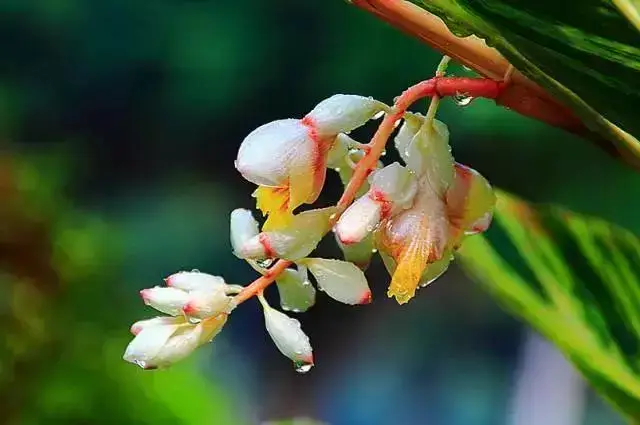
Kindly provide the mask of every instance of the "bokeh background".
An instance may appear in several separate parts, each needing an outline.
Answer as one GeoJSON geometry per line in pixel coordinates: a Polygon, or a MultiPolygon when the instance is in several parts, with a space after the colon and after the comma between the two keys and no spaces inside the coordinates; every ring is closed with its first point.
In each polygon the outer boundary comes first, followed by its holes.
{"type": "MultiPolygon", "coordinates": [[[[277,351],[265,332],[258,302],[250,301],[236,311],[218,339],[172,369],[148,372],[121,361],[131,322],[154,313],[139,302],[138,289],[163,283],[161,279],[174,271],[194,268],[224,276],[230,283],[248,283],[256,274],[230,253],[227,216],[235,207],[252,207],[251,186],[236,173],[232,163],[241,140],[254,128],[273,119],[301,116],[318,102],[334,93],[358,93],[389,102],[407,86],[431,75],[440,58],[436,52],[341,1],[159,0],[3,0],[0,4],[0,343],[0,424],[255,424],[278,418],[309,417],[332,424],[523,425],[621,424],[606,404],[589,391],[560,356],[506,314],[456,267],[402,308],[384,296],[389,278],[376,260],[368,273],[375,294],[372,306],[346,307],[320,295],[315,308],[299,317],[315,348],[316,368],[300,376],[277,351]]],[[[560,203],[576,211],[597,215],[638,232],[638,176],[584,141],[478,99],[465,108],[446,100],[439,115],[450,127],[455,157],[485,174],[496,185],[532,201],[560,203]]],[[[338,178],[332,174],[322,202],[333,202],[340,194],[338,178]]],[[[340,255],[330,240],[320,248],[323,255],[340,255]]],[[[453,75],[467,75],[469,71],[453,66],[453,75]]]]}

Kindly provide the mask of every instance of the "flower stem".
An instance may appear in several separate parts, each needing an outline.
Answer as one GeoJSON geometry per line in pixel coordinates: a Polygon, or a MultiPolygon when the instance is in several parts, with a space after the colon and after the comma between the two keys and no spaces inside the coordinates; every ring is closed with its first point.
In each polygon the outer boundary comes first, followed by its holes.
{"type": "MultiPolygon", "coordinates": [[[[358,162],[353,174],[336,206],[338,210],[331,220],[329,228],[333,227],[342,214],[353,201],[357,193],[366,180],[371,171],[375,169],[378,161],[383,152],[388,141],[395,128],[397,121],[401,119],[411,105],[418,100],[425,97],[436,97],[453,96],[462,92],[471,97],[497,98],[505,87],[505,83],[482,78],[447,77],[437,76],[418,83],[404,91],[396,100],[390,111],[385,115],[376,132],[368,145],[368,150],[363,158],[358,162]]],[[[260,293],[277,279],[293,262],[286,260],[280,259],[260,277],[254,281],[235,297],[236,304],[240,304],[255,295],[260,293]]]]}

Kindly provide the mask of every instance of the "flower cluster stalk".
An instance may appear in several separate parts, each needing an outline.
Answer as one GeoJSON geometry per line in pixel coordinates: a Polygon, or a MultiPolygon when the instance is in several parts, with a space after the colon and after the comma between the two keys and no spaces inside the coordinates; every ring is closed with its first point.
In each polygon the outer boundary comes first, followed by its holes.
{"type": "MultiPolygon", "coordinates": [[[[335,224],[346,209],[353,201],[356,195],[379,160],[397,123],[404,115],[412,104],[421,98],[454,96],[462,94],[475,98],[481,98],[496,99],[507,85],[505,82],[482,78],[446,77],[437,75],[432,78],[418,83],[408,88],[397,98],[391,111],[385,115],[377,130],[371,140],[367,145],[367,153],[357,164],[353,174],[341,197],[336,205],[337,209],[330,222],[331,226],[335,224]]],[[[279,277],[293,262],[286,260],[280,259],[261,276],[248,285],[234,298],[237,305],[261,293],[279,277]]]]}

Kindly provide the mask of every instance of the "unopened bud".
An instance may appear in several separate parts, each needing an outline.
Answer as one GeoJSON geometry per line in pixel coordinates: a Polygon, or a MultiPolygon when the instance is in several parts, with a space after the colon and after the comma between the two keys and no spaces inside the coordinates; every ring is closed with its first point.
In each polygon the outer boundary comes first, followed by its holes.
{"type": "Polygon", "coordinates": [[[165,281],[167,286],[184,291],[205,290],[212,290],[219,287],[224,287],[225,283],[224,279],[221,277],[208,274],[197,271],[180,271],[182,272],[175,273],[166,278],[165,281]]]}
{"type": "Polygon", "coordinates": [[[182,308],[188,301],[188,293],[178,289],[170,287],[162,287],[156,286],[156,287],[145,289],[139,292],[145,304],[152,307],[161,312],[174,316],[180,315],[182,312],[182,308]]]}
{"type": "Polygon", "coordinates": [[[259,234],[259,226],[250,210],[239,208],[234,210],[233,210],[230,216],[230,236],[232,248],[235,255],[239,257],[238,253],[244,243],[253,237],[259,234]]]}
{"type": "Polygon", "coordinates": [[[380,111],[385,111],[389,109],[385,104],[370,97],[366,97],[355,95],[336,94],[320,102],[305,118],[313,122],[321,136],[336,135],[339,133],[346,133],[365,124],[369,120],[380,111]]]}
{"type": "Polygon", "coordinates": [[[292,360],[297,367],[304,365],[313,365],[313,359],[312,348],[310,344],[308,336],[303,332],[299,321],[289,317],[283,313],[272,308],[261,297],[264,313],[266,330],[281,353],[292,360]]]}

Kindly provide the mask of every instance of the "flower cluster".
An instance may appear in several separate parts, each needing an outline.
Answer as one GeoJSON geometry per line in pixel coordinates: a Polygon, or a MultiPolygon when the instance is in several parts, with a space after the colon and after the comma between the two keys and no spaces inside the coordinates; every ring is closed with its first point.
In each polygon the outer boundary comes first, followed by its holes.
{"type": "Polygon", "coordinates": [[[488,229],[495,200],[491,186],[478,172],[454,161],[449,144],[449,131],[445,124],[433,118],[436,102],[427,116],[406,111],[407,106],[420,97],[437,95],[436,81],[410,88],[391,107],[371,98],[353,95],[335,95],[321,102],[303,118],[278,120],[259,127],[248,135],[241,144],[235,165],[244,178],[258,186],[254,193],[257,207],[267,217],[262,227],[249,210],[236,208],[230,215],[230,236],[233,253],[260,273],[261,277],[246,287],[228,284],[220,277],[194,271],[177,273],[165,279],[166,286],[141,290],[141,296],[146,304],[167,315],[135,323],[130,330],[135,335],[123,358],[145,368],[168,367],[217,335],[236,306],[256,295],[263,309],[266,330],[282,353],[293,361],[298,371],[305,372],[313,365],[312,348],[298,321],[270,306],[262,293],[272,283],[276,284],[282,311],[304,312],[315,304],[316,290],[310,279],[331,298],[349,305],[369,304],[373,297],[364,273],[374,253],[378,252],[392,277],[387,294],[402,304],[414,297],[417,289],[427,285],[445,272],[464,238],[488,229]],[[345,193],[335,207],[301,210],[305,204],[313,204],[323,188],[327,169],[336,170],[345,186],[345,193]],[[318,244],[332,229],[345,260],[310,257],[318,244]],[[347,134],[382,115],[383,121],[370,144],[359,143],[347,134]],[[404,165],[397,162],[385,166],[379,161],[388,138],[400,120],[404,120],[395,137],[395,146],[404,165]]]}

